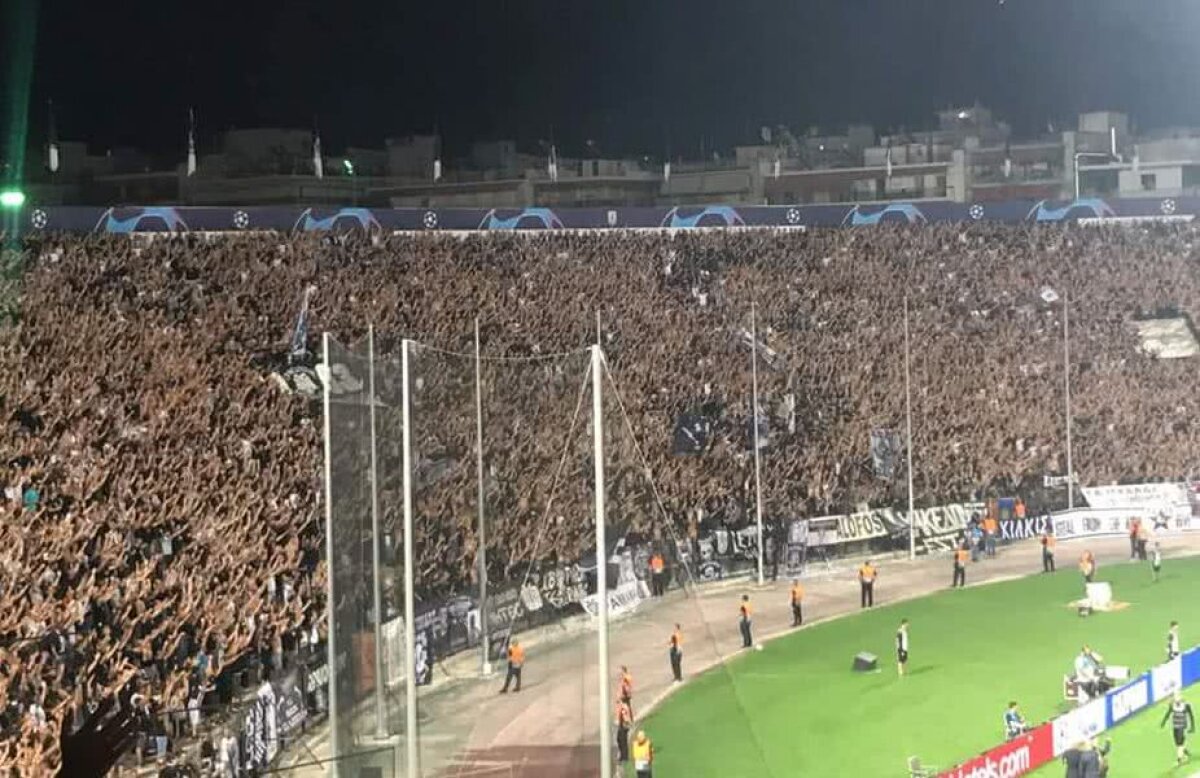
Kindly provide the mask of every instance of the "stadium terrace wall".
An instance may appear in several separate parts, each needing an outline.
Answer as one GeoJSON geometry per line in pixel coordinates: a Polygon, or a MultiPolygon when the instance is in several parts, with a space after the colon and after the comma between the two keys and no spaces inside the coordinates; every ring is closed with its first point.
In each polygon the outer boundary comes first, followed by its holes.
{"type": "Polygon", "coordinates": [[[283,232],[418,231],[441,230],[492,231],[574,229],[684,229],[702,227],[868,226],[884,223],[972,222],[1041,223],[1087,220],[1116,220],[1191,221],[1200,211],[1200,197],[1124,199],[1028,200],[970,204],[945,201],[898,202],[850,205],[734,206],[720,205],[684,207],[470,209],[464,208],[398,208],[214,207],[135,206],[106,208],[63,206],[28,207],[19,215],[20,230],[25,234],[49,231],[116,233],[278,231],[283,232]]]}

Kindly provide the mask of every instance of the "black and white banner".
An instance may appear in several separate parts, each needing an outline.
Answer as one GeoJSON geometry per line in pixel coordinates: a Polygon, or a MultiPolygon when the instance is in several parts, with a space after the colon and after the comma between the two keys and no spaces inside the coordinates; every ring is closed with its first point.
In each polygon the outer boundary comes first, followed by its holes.
{"type": "MultiPolygon", "coordinates": [[[[618,571],[616,587],[610,587],[607,593],[608,612],[609,616],[618,616],[632,611],[645,599],[651,596],[646,582],[639,578],[635,570],[633,550],[625,546],[614,558],[609,559],[610,564],[615,559],[618,571]]],[[[599,615],[600,600],[597,593],[587,595],[579,601],[586,613],[594,617],[599,615]]]]}
{"type": "Polygon", "coordinates": [[[893,430],[882,428],[871,430],[870,437],[870,453],[874,472],[877,477],[889,481],[895,477],[899,464],[904,454],[903,447],[899,434],[893,430]]]}
{"type": "MultiPolygon", "coordinates": [[[[973,514],[982,512],[984,505],[980,503],[961,503],[916,510],[912,521],[915,540],[919,549],[928,552],[952,549],[973,514]]],[[[891,536],[896,537],[907,536],[909,529],[908,513],[887,507],[840,516],[822,517],[837,520],[837,543],[864,541],[891,536]]]]}
{"type": "Polygon", "coordinates": [[[999,521],[1000,537],[1001,541],[1019,541],[1039,537],[1052,530],[1054,523],[1050,516],[1043,516],[1020,519],[1011,519],[999,521]]]}
{"type": "Polygon", "coordinates": [[[307,718],[307,710],[304,697],[304,690],[300,684],[299,673],[291,672],[275,687],[276,707],[276,721],[279,739],[285,740],[303,728],[307,718]]]}
{"type": "Polygon", "coordinates": [[[673,454],[678,455],[700,455],[707,449],[713,428],[713,421],[706,416],[698,413],[687,413],[679,416],[676,421],[673,437],[673,454]]]}
{"type": "MultiPolygon", "coordinates": [[[[620,584],[607,592],[608,612],[609,617],[622,615],[636,609],[641,602],[649,597],[649,591],[644,581],[635,580],[620,584]]],[[[597,594],[589,594],[581,603],[584,609],[590,616],[595,617],[599,615],[599,599],[597,594]]]]}
{"type": "Polygon", "coordinates": [[[1177,512],[1156,514],[1137,510],[1123,509],[1096,510],[1091,509],[1078,509],[1054,514],[1053,521],[1055,535],[1062,539],[1108,536],[1127,536],[1133,520],[1140,519],[1150,529],[1152,536],[1200,530],[1200,521],[1189,514],[1181,514],[1177,512]]]}
{"type": "Polygon", "coordinates": [[[1152,483],[1081,487],[1081,491],[1089,507],[1096,509],[1134,509],[1159,511],[1168,509],[1174,506],[1188,506],[1189,502],[1188,484],[1183,482],[1152,483]]]}
{"type": "Polygon", "coordinates": [[[266,768],[273,759],[278,748],[279,736],[275,691],[271,683],[264,681],[260,686],[246,717],[243,729],[244,745],[242,749],[246,762],[246,767],[254,769],[266,768]]]}

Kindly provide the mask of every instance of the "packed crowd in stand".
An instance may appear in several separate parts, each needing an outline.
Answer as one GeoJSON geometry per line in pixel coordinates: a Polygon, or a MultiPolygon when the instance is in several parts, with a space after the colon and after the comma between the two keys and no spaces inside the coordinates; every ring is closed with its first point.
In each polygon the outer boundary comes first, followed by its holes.
{"type": "MultiPolygon", "coordinates": [[[[221,671],[248,657],[271,669],[324,636],[320,404],[271,377],[286,367],[287,342],[304,288],[313,285],[308,348],[319,353],[319,331],[359,346],[372,322],[380,354],[395,358],[402,336],[454,352],[470,353],[476,316],[486,357],[569,356],[541,361],[488,362],[489,552],[498,577],[510,576],[534,557],[575,559],[589,547],[586,520],[542,521],[553,490],[557,515],[586,516],[591,486],[582,476],[551,488],[597,329],[631,428],[675,532],[716,520],[736,526],[752,515],[750,328],[756,303],[760,402],[767,419],[762,471],[765,514],[816,516],[901,501],[905,478],[879,479],[868,445],[873,429],[904,430],[905,297],[909,314],[915,491],[920,506],[985,495],[1011,495],[1065,469],[1062,316],[1069,299],[1074,465],[1083,484],[1193,475],[1200,428],[1193,359],[1161,360],[1142,352],[1134,317],[1200,314],[1199,231],[1185,225],[1097,229],[976,225],[818,231],[359,237],[334,242],[312,236],[132,241],[127,237],[51,237],[29,246],[18,322],[0,331],[6,369],[0,376],[2,522],[0,526],[0,767],[31,775],[60,763],[59,739],[109,696],[157,721],[195,721],[221,671]],[[712,421],[693,454],[672,453],[675,422],[686,415],[712,421]]],[[[446,593],[469,585],[475,555],[472,362],[418,348],[415,446],[429,465],[436,451],[449,473],[423,477],[417,550],[422,593],[446,593]],[[431,393],[452,374],[460,385],[454,400],[436,407],[431,393]]],[[[648,532],[659,515],[644,484],[611,486],[617,524],[648,532]]],[[[613,452],[610,478],[635,482],[642,468],[631,444],[613,452]]],[[[581,451],[588,447],[586,424],[575,429],[581,451]]],[[[609,424],[621,429],[625,414],[613,411],[609,424]]]]}

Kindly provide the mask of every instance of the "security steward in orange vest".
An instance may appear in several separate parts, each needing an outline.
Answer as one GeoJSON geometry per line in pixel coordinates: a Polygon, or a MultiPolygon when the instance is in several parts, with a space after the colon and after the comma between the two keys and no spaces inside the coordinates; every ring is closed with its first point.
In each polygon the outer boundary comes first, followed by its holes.
{"type": "Polygon", "coordinates": [[[790,593],[790,601],[793,620],[792,626],[799,626],[803,624],[802,606],[802,602],[804,594],[804,589],[798,580],[794,580],[790,593]]]}
{"type": "Polygon", "coordinates": [[[682,650],[683,638],[680,625],[677,623],[671,636],[669,644],[670,652],[670,659],[674,681],[677,682],[682,682],[682,662],[683,654],[682,650]]]}
{"type": "Polygon", "coordinates": [[[1096,569],[1095,559],[1091,551],[1086,551],[1082,554],[1079,565],[1080,570],[1084,577],[1086,583],[1092,583],[1096,569]]]}
{"type": "Polygon", "coordinates": [[[859,568],[858,577],[860,582],[861,594],[861,608],[873,607],[874,602],[873,593],[873,589],[877,574],[877,570],[869,559],[859,568]]]}
{"type": "Polygon", "coordinates": [[[615,715],[615,722],[617,730],[618,762],[623,764],[629,761],[629,732],[632,722],[632,712],[628,704],[623,701],[617,701],[615,715]]]}
{"type": "Polygon", "coordinates": [[[739,608],[739,627],[741,634],[743,643],[742,644],[743,648],[749,648],[753,646],[752,633],[752,609],[748,595],[743,595],[741,604],[739,608]]]}
{"type": "Polygon", "coordinates": [[[637,778],[652,778],[653,747],[651,742],[643,730],[638,730],[632,748],[633,761],[637,778]]]}
{"type": "Polygon", "coordinates": [[[632,701],[633,679],[631,674],[626,666],[622,666],[619,682],[618,697],[619,700],[631,706],[632,701]]]}
{"type": "Polygon", "coordinates": [[[665,561],[661,554],[656,552],[650,560],[652,595],[656,597],[661,596],[665,593],[665,561]]]}
{"type": "Polygon", "coordinates": [[[1056,537],[1049,532],[1045,532],[1041,538],[1043,570],[1044,573],[1051,573],[1055,572],[1055,555],[1056,537]]]}
{"type": "Polygon", "coordinates": [[[970,557],[970,553],[965,546],[959,546],[954,553],[954,563],[952,587],[965,587],[965,578],[966,564],[970,557]]]}
{"type": "Polygon", "coordinates": [[[508,668],[505,683],[500,693],[502,694],[507,693],[511,682],[515,679],[515,684],[514,693],[519,692],[521,687],[521,675],[523,666],[525,659],[525,651],[518,641],[513,639],[508,648],[508,668]]]}

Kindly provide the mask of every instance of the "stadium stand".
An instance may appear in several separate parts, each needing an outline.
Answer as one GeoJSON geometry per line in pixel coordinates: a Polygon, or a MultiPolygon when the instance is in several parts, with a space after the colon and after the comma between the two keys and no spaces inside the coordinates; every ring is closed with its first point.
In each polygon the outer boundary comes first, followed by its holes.
{"type": "MultiPolygon", "coordinates": [[[[1147,355],[1131,323],[1136,317],[1187,317],[1200,309],[1199,232],[1185,225],[1106,228],[944,224],[852,230],[391,237],[339,241],[267,235],[221,240],[43,236],[29,246],[19,322],[0,331],[7,370],[0,373],[0,483],[5,488],[0,536],[0,698],[4,699],[0,767],[29,774],[61,762],[60,740],[110,697],[143,719],[142,753],[189,734],[215,738],[206,725],[217,702],[231,699],[229,675],[290,667],[321,643],[324,627],[319,404],[271,378],[286,367],[289,330],[304,288],[314,284],[309,349],[324,329],[353,344],[373,322],[380,351],[395,354],[401,336],[468,352],[477,315],[489,355],[524,355],[577,350],[593,341],[598,309],[604,347],[665,503],[682,530],[698,513],[735,527],[750,520],[748,312],[755,301],[765,364],[759,383],[771,439],[763,486],[767,512],[819,516],[860,506],[901,504],[903,483],[876,477],[867,446],[873,429],[904,425],[902,300],[908,291],[913,349],[914,477],[920,505],[1031,491],[1048,475],[1065,473],[1061,368],[1063,296],[1070,299],[1075,468],[1085,485],[1194,475],[1200,413],[1191,362],[1147,355]],[[676,420],[691,414],[713,421],[694,455],[671,454],[676,420]]],[[[552,446],[504,450],[503,473],[524,473],[534,483],[506,484],[488,549],[499,579],[529,560],[541,505],[531,498],[551,472],[552,446]]],[[[465,589],[475,542],[472,516],[450,492],[419,546],[423,599],[465,589]]],[[[545,553],[572,560],[588,547],[589,525],[567,523],[553,531],[545,553]]],[[[441,432],[449,439],[470,440],[472,419],[467,417],[441,432]]],[[[536,385],[509,401],[534,406],[536,385]]]]}

